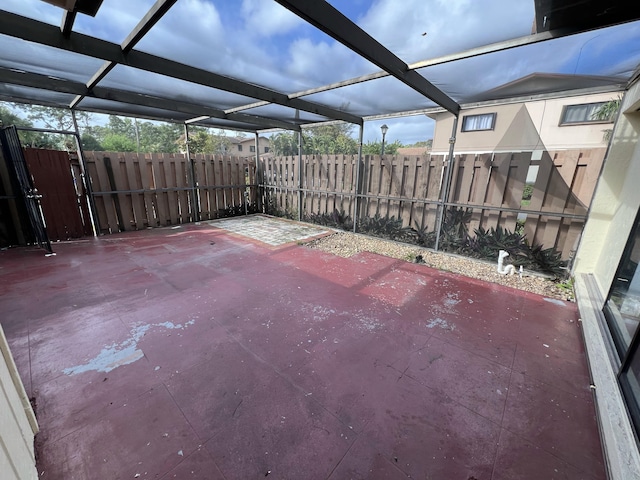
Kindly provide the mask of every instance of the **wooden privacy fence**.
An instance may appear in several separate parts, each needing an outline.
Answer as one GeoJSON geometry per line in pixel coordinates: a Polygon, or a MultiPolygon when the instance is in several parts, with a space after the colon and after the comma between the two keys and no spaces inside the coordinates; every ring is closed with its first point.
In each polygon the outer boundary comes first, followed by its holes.
{"type": "Polygon", "coordinates": [[[217,155],[191,155],[191,161],[182,154],[146,154],[103,152],[85,152],[85,159],[90,180],[100,231],[104,233],[172,225],[201,220],[208,220],[226,216],[245,208],[246,202],[255,203],[258,199],[255,175],[255,163],[247,159],[217,155]]]}
{"type": "Polygon", "coordinates": [[[553,247],[561,252],[564,259],[568,258],[575,247],[584,223],[604,157],[605,148],[575,150],[545,151],[537,155],[532,152],[510,152],[455,155],[449,197],[444,204],[441,196],[448,163],[444,155],[402,156],[364,156],[358,170],[357,156],[340,155],[270,158],[261,161],[264,185],[275,208],[303,218],[311,214],[329,214],[335,210],[342,211],[354,218],[379,216],[401,218],[403,226],[432,231],[436,229],[438,210],[443,204],[447,207],[469,208],[472,212],[469,233],[480,227],[486,229],[500,227],[515,231],[517,221],[524,222],[524,231],[531,244],[540,243],[546,248],[553,247]],[[526,183],[532,184],[533,192],[528,204],[522,199],[526,183]]]}

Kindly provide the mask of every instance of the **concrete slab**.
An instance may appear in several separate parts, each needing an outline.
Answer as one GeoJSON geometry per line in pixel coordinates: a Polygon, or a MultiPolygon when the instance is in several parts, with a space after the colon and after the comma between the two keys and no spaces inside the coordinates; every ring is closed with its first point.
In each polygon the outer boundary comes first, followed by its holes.
{"type": "Polygon", "coordinates": [[[301,233],[294,222],[267,219],[269,243],[260,242],[259,219],[224,219],[225,228],[204,224],[136,232],[56,245],[56,257],[45,257],[36,249],[14,249],[0,253],[0,300],[1,319],[22,376],[36,402],[40,426],[38,467],[42,479],[147,478],[304,479],[439,478],[470,480],[527,478],[606,479],[575,304],[553,303],[541,297],[369,253],[346,259],[306,248],[289,239],[292,230],[301,233]],[[251,222],[254,238],[242,237],[251,222]]]}

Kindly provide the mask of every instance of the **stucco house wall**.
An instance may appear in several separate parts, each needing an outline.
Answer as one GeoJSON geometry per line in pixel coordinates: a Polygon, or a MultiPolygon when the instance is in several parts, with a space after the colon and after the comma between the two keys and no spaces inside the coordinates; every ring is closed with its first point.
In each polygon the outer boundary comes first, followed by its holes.
{"type": "MultiPolygon", "coordinates": [[[[562,113],[565,106],[609,101],[618,98],[620,92],[614,92],[577,95],[511,103],[488,105],[471,108],[463,108],[460,115],[456,135],[455,152],[459,153],[513,151],[560,150],[578,148],[598,148],[607,146],[603,136],[604,130],[612,128],[612,122],[601,122],[570,125],[560,125],[562,113]],[[494,130],[472,131],[462,132],[463,118],[468,115],[496,113],[494,130]]],[[[449,144],[453,123],[453,115],[447,112],[432,115],[436,122],[434,134],[432,153],[448,154],[449,144]]]]}

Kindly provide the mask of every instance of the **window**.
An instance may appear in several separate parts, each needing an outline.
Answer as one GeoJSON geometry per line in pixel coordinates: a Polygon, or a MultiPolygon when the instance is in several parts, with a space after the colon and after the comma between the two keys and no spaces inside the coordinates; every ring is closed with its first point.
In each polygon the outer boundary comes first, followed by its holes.
{"type": "Polygon", "coordinates": [[[252,145],[248,148],[250,148],[250,152],[255,152],[255,147],[256,146],[252,145]]]}
{"type": "Polygon", "coordinates": [[[240,153],[243,149],[243,146],[240,144],[238,144],[238,150],[240,153]]]}
{"type": "Polygon", "coordinates": [[[264,147],[264,153],[268,153],[269,151],[269,147],[264,147]]]}
{"type": "Polygon", "coordinates": [[[621,358],[625,356],[637,329],[640,324],[640,214],[634,224],[610,291],[608,300],[605,305],[604,312],[616,347],[621,358]]]}
{"type": "Polygon", "coordinates": [[[596,117],[596,114],[601,107],[608,102],[598,102],[596,103],[574,105],[566,105],[563,109],[560,125],[574,124],[578,124],[592,122],[608,122],[612,121],[612,118],[602,119],[596,117]]]}
{"type": "Polygon", "coordinates": [[[493,130],[495,125],[496,113],[487,113],[489,114],[469,115],[463,117],[462,128],[462,132],[474,131],[493,130]]]}
{"type": "Polygon", "coordinates": [[[610,291],[608,299],[604,307],[604,312],[607,323],[621,362],[621,367],[618,373],[618,379],[636,432],[640,432],[640,333],[639,329],[640,321],[640,212],[636,218],[610,291]]]}

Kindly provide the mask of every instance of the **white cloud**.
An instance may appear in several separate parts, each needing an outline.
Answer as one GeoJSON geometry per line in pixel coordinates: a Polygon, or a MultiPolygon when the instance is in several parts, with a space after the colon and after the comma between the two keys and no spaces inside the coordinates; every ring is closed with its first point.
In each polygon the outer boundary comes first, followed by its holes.
{"type": "Polygon", "coordinates": [[[304,24],[304,21],[299,17],[272,0],[242,0],[241,14],[245,21],[247,33],[262,36],[282,35],[287,33],[304,24]]]}
{"type": "Polygon", "coordinates": [[[529,0],[485,0],[481,1],[463,0],[442,0],[427,2],[420,0],[403,0],[401,4],[396,0],[377,0],[358,24],[406,62],[410,63],[506,39],[529,34],[534,17],[533,2],[529,0]]]}
{"type": "Polygon", "coordinates": [[[413,144],[420,141],[425,141],[433,138],[433,134],[435,121],[424,115],[419,115],[410,117],[394,118],[365,122],[364,134],[363,138],[365,143],[380,141],[382,137],[380,128],[382,124],[388,125],[388,131],[385,138],[385,142],[390,143],[399,140],[402,144],[407,145],[413,144]]]}

